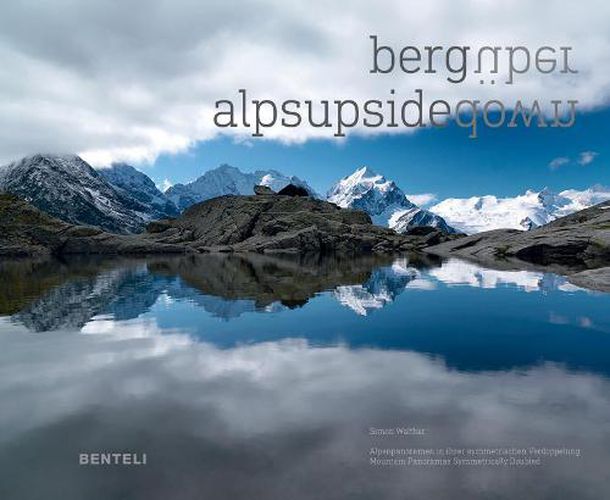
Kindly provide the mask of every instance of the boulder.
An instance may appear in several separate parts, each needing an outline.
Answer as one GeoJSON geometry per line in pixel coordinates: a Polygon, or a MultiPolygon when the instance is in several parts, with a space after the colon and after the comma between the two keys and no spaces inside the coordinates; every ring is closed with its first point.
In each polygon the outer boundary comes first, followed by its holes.
{"type": "Polygon", "coordinates": [[[296,197],[308,197],[309,195],[308,191],[303,187],[292,184],[289,184],[283,188],[277,193],[278,195],[296,197]]]}

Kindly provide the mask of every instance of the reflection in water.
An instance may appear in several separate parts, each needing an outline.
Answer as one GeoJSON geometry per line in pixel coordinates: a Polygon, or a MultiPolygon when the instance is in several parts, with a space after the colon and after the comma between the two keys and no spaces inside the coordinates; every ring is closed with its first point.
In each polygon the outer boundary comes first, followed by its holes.
{"type": "Polygon", "coordinates": [[[610,459],[610,339],[609,296],[573,287],[562,277],[546,273],[489,270],[456,260],[445,262],[414,256],[344,260],[338,258],[217,255],[178,258],[7,262],[0,263],[0,323],[0,399],[11,404],[0,405],[0,498],[128,499],[262,498],[266,499],[345,498],[470,498],[578,498],[598,500],[607,496],[607,464],[610,459]],[[374,467],[369,464],[370,448],[525,447],[573,447],[583,450],[580,458],[545,458],[538,467],[374,467]],[[147,467],[78,467],[78,453],[110,450],[147,453],[147,467]],[[367,429],[414,425],[428,430],[424,436],[370,437],[367,429]]]}
{"type": "Polygon", "coordinates": [[[9,285],[0,291],[0,314],[13,314],[13,319],[32,330],[41,332],[63,329],[80,329],[96,315],[110,315],[119,320],[133,319],[148,311],[161,295],[177,300],[189,300],[215,316],[227,319],[235,318],[246,312],[271,312],[301,307],[320,292],[331,291],[338,302],[362,316],[394,302],[397,296],[407,289],[434,290],[439,283],[487,288],[510,285],[526,291],[560,291],[573,292],[583,290],[568,283],[566,278],[549,273],[526,271],[500,271],[487,269],[458,260],[443,262],[419,256],[410,258],[366,257],[349,260],[319,256],[299,257],[275,257],[260,255],[238,255],[208,254],[181,258],[141,260],[76,260],[68,263],[19,261],[0,263],[0,278],[9,285]]]}
{"type": "Polygon", "coordinates": [[[287,340],[221,349],[179,333],[162,334],[153,321],[129,332],[129,325],[115,323],[117,329],[109,335],[77,336],[62,333],[52,336],[6,334],[0,337],[1,399],[12,403],[0,407],[0,464],[5,479],[0,489],[3,498],[105,499],[110,498],[166,499],[225,498],[452,498],[604,498],[607,485],[607,464],[610,457],[610,382],[601,377],[545,364],[523,371],[469,373],[449,370],[442,361],[412,352],[313,346],[302,340],[287,340]],[[368,451],[372,447],[565,447],[582,449],[582,457],[547,459],[540,467],[508,468],[481,467],[447,468],[420,467],[375,468],[368,464],[368,451]],[[146,451],[149,465],[139,468],[78,468],[78,452],[110,449],[146,451]],[[428,429],[427,435],[402,438],[372,438],[366,434],[369,427],[417,426],[428,429]]]}
{"type": "Polygon", "coordinates": [[[537,291],[548,291],[559,290],[569,292],[581,290],[580,288],[569,283],[566,278],[555,274],[523,270],[513,271],[487,269],[468,262],[455,259],[451,259],[442,266],[429,272],[429,276],[449,285],[464,285],[482,288],[495,288],[505,285],[512,285],[526,292],[537,291]]]}

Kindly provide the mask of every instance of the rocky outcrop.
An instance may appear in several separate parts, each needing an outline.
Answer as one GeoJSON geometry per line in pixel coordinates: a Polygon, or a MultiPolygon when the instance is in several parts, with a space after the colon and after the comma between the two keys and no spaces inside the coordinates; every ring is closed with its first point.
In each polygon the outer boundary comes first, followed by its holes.
{"type": "Polygon", "coordinates": [[[253,189],[255,194],[258,195],[269,195],[276,194],[270,187],[262,185],[255,185],[253,189]]]}
{"type": "Polygon", "coordinates": [[[374,226],[366,213],[356,210],[342,209],[331,203],[303,196],[283,196],[278,194],[261,196],[225,196],[212,199],[190,207],[178,219],[153,223],[148,228],[150,239],[161,243],[186,245],[198,251],[250,252],[333,253],[382,253],[415,249],[423,244],[431,235],[419,236],[400,235],[390,229],[374,226]]]}
{"type": "Polygon", "coordinates": [[[108,233],[94,227],[72,225],[49,216],[16,196],[9,194],[0,194],[0,257],[24,257],[66,254],[136,254],[159,253],[182,253],[185,246],[168,245],[143,238],[138,235],[120,235],[108,233]]]}
{"type": "Polygon", "coordinates": [[[448,237],[435,229],[410,235],[400,235],[389,229],[372,225],[370,218],[365,212],[340,208],[330,203],[308,197],[281,195],[225,196],[206,201],[190,208],[177,219],[157,221],[149,224],[147,233],[135,235],[120,235],[108,233],[94,227],[72,225],[51,217],[13,195],[0,195],[0,256],[31,256],[53,254],[127,254],[205,252],[252,252],[333,253],[355,254],[364,253],[388,253],[415,249],[442,241],[448,237]]]}
{"type": "Polygon", "coordinates": [[[281,189],[278,193],[278,195],[289,196],[298,196],[305,197],[309,196],[308,191],[303,187],[292,184],[288,184],[288,185],[281,189]]]}
{"type": "Polygon", "coordinates": [[[556,220],[542,227],[528,231],[510,230],[498,230],[472,235],[456,241],[446,242],[425,250],[429,252],[441,256],[455,256],[475,260],[484,264],[494,266],[501,262],[518,265],[526,263],[538,266],[575,271],[607,267],[610,263],[610,202],[606,202],[556,220]]]}
{"type": "Polygon", "coordinates": [[[589,270],[579,272],[569,276],[569,280],[574,284],[581,287],[606,292],[610,292],[610,267],[604,267],[600,268],[589,270]]]}

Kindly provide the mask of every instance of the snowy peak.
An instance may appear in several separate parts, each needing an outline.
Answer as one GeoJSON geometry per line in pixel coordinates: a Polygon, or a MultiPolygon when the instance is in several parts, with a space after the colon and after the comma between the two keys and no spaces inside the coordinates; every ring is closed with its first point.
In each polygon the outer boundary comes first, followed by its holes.
{"type": "MultiPolygon", "coordinates": [[[[303,187],[310,193],[310,195],[317,198],[319,196],[315,192],[306,182],[295,176],[287,176],[275,170],[259,170],[254,172],[255,180],[258,184],[267,186],[277,192],[284,188],[289,184],[292,184],[303,187]]],[[[246,194],[251,194],[251,191],[246,194]]]]}
{"type": "Polygon", "coordinates": [[[352,174],[340,180],[329,192],[327,196],[328,200],[342,207],[354,207],[359,204],[365,206],[358,200],[363,200],[367,202],[379,200],[383,202],[378,204],[377,208],[382,209],[382,204],[394,204],[405,207],[411,207],[413,204],[408,201],[405,195],[396,185],[393,181],[389,181],[383,176],[376,173],[370,168],[365,166],[357,170],[352,174]]]}
{"type": "Polygon", "coordinates": [[[572,205],[571,208],[575,211],[581,210],[598,204],[608,200],[610,200],[610,188],[599,184],[596,184],[587,189],[580,191],[572,189],[562,191],[560,195],[570,200],[572,205]]]}
{"type": "Polygon", "coordinates": [[[549,188],[545,187],[544,189],[537,194],[537,198],[540,204],[545,208],[549,210],[556,210],[566,206],[570,204],[571,200],[559,194],[552,192],[549,188]]]}
{"type": "Polygon", "coordinates": [[[313,196],[317,196],[313,189],[296,176],[287,176],[275,170],[260,170],[250,173],[245,173],[233,166],[224,164],[214,169],[206,172],[193,182],[186,184],[177,184],[169,188],[164,194],[181,210],[201,201],[225,195],[251,195],[255,186],[261,184],[268,186],[277,192],[290,183],[303,187],[313,196]]]}
{"type": "Polygon", "coordinates": [[[369,167],[365,166],[337,182],[328,193],[327,200],[341,207],[363,210],[369,214],[375,224],[390,227],[399,232],[405,232],[414,227],[425,226],[435,227],[449,233],[455,232],[442,218],[431,212],[420,208],[409,200],[404,193],[394,182],[375,172],[369,167]]]}
{"type": "Polygon", "coordinates": [[[351,309],[358,315],[366,316],[375,310],[380,309],[390,304],[405,290],[408,283],[417,278],[420,274],[415,268],[411,267],[406,259],[400,259],[391,266],[376,269],[367,281],[358,285],[345,285],[337,287],[333,292],[334,296],[339,303],[351,309]]]}
{"type": "Polygon", "coordinates": [[[375,224],[387,226],[392,215],[398,210],[411,209],[415,207],[406,197],[404,193],[395,183],[376,173],[368,167],[362,167],[350,175],[340,180],[332,187],[327,196],[327,200],[343,208],[350,208],[362,210],[368,213],[375,224]]]}
{"type": "Polygon", "coordinates": [[[350,180],[357,183],[369,182],[372,184],[383,184],[387,183],[386,179],[381,175],[379,175],[375,172],[368,166],[363,166],[345,179],[350,180]]]}
{"type": "Polygon", "coordinates": [[[431,211],[440,215],[451,225],[468,234],[504,228],[524,230],[532,229],[546,224],[558,218],[589,207],[610,199],[610,190],[601,186],[595,186],[584,191],[568,190],[556,193],[547,188],[540,191],[529,190],[522,194],[514,197],[500,198],[490,195],[467,198],[451,198],[431,207],[431,211]]]}
{"type": "Polygon", "coordinates": [[[141,230],[147,219],[147,207],[125,191],[115,187],[110,183],[97,171],[76,155],[48,155],[37,154],[0,168],[0,190],[12,193],[28,201],[41,210],[53,216],[70,223],[96,226],[111,232],[131,232],[141,230]]]}

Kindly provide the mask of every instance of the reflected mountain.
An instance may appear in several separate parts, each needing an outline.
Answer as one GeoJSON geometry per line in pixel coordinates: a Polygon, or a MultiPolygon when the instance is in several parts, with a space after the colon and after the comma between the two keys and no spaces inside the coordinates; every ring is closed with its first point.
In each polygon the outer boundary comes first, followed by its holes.
{"type": "Polygon", "coordinates": [[[396,260],[391,266],[386,266],[375,269],[368,280],[361,284],[340,286],[333,292],[336,299],[343,305],[348,307],[358,314],[364,316],[375,310],[380,309],[393,302],[399,294],[403,292],[409,283],[420,276],[419,270],[411,266],[406,258],[396,260]]]}
{"type": "Polygon", "coordinates": [[[562,276],[532,271],[489,270],[457,259],[442,262],[413,255],[392,257],[366,257],[346,260],[335,257],[214,254],[168,258],[93,260],[89,259],[51,262],[31,261],[2,262],[0,276],[9,286],[0,290],[1,319],[0,331],[77,332],[102,335],[116,330],[129,331],[137,338],[149,322],[157,322],[161,334],[179,330],[199,340],[227,349],[238,345],[280,341],[287,338],[300,338],[321,346],[344,344],[352,348],[371,347],[396,350],[409,350],[441,356],[451,368],[480,371],[532,366],[542,359],[575,368],[608,373],[607,353],[610,348],[610,319],[607,314],[609,295],[577,288],[562,276]]]}
{"type": "Polygon", "coordinates": [[[270,256],[258,254],[245,255],[231,254],[208,254],[186,258],[154,262],[149,265],[150,272],[156,275],[169,277],[178,276],[183,284],[205,295],[217,297],[230,301],[247,300],[252,301],[255,310],[267,310],[275,304],[291,309],[302,307],[318,293],[347,286],[359,286],[370,281],[390,280],[396,283],[387,283],[387,287],[404,288],[401,282],[395,280],[391,273],[381,272],[382,276],[376,278],[377,271],[392,265],[394,259],[386,256],[372,256],[348,259],[338,257],[316,255],[302,256],[270,256]]]}
{"type": "MultiPolygon", "coordinates": [[[[12,315],[13,320],[34,331],[79,330],[94,317],[110,315],[116,320],[129,320],[148,312],[163,293],[173,300],[187,301],[201,307],[214,316],[228,320],[249,312],[272,312],[303,307],[311,298],[322,292],[336,290],[338,300],[344,303],[349,294],[356,295],[361,287],[365,295],[351,298],[348,303],[355,311],[366,310],[369,302],[385,305],[404,290],[413,269],[405,257],[395,263],[391,257],[373,256],[350,259],[320,255],[276,257],[264,255],[204,254],[195,256],[143,260],[117,259],[79,259],[67,262],[30,262],[26,261],[4,262],[0,268],[0,277],[11,285],[0,293],[0,314],[12,315]]],[[[432,265],[433,260],[418,261],[418,266],[432,265]]]]}
{"type": "MultiPolygon", "coordinates": [[[[26,304],[20,311],[13,315],[13,319],[34,331],[77,330],[81,328],[94,317],[99,315],[110,314],[117,320],[132,319],[145,312],[154,304],[165,287],[165,283],[149,273],[145,263],[141,262],[117,260],[119,261],[78,261],[58,266],[61,270],[62,283],[44,288],[40,298],[26,297],[21,300],[26,304]]],[[[22,282],[39,281],[45,283],[59,279],[52,269],[56,268],[46,265],[31,267],[32,275],[19,276],[22,282]]]]}
{"type": "Polygon", "coordinates": [[[559,290],[569,292],[582,290],[568,282],[567,278],[549,273],[530,271],[507,271],[482,268],[474,264],[454,259],[444,262],[436,258],[414,255],[396,257],[374,256],[347,259],[336,256],[275,256],[259,254],[203,254],[190,256],[146,259],[98,259],[84,258],[67,261],[5,261],[0,264],[0,278],[5,285],[0,291],[0,315],[11,315],[13,320],[34,331],[79,330],[94,317],[109,316],[116,320],[130,320],[148,312],[163,294],[171,300],[187,302],[196,305],[215,317],[230,320],[252,312],[274,312],[301,308],[317,295],[328,291],[342,305],[363,317],[392,303],[406,290],[434,290],[439,284],[482,288],[515,287],[527,292],[559,290]]]}

